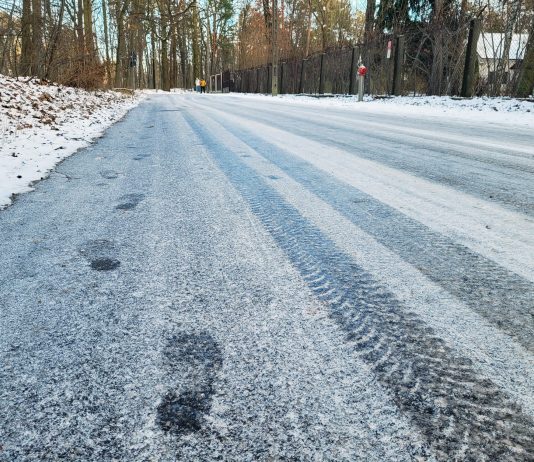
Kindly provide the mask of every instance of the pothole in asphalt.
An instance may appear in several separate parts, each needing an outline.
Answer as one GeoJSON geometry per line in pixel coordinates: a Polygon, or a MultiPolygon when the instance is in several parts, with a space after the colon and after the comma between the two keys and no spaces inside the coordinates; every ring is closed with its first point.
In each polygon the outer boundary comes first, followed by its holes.
{"type": "Polygon", "coordinates": [[[116,209],[123,210],[130,210],[134,208],[145,198],[145,194],[138,194],[134,193],[132,194],[128,194],[124,195],[119,198],[123,202],[116,206],[116,209]]]}
{"type": "Polygon", "coordinates": [[[115,269],[119,266],[120,266],[120,261],[116,260],[117,259],[105,258],[100,258],[98,259],[92,260],[90,265],[92,269],[99,271],[109,271],[115,269]]]}
{"type": "Polygon", "coordinates": [[[101,171],[100,174],[101,176],[107,179],[115,179],[118,177],[118,173],[116,171],[112,170],[103,170],[105,171],[101,171]]]}

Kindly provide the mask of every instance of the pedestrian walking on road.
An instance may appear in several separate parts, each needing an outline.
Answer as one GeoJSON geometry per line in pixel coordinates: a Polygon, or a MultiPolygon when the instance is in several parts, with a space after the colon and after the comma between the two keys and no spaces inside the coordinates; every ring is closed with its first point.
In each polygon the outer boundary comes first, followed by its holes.
{"type": "Polygon", "coordinates": [[[203,79],[200,80],[201,93],[206,93],[206,88],[207,82],[203,79]]]}
{"type": "Polygon", "coordinates": [[[196,78],[195,83],[195,91],[200,93],[201,91],[201,80],[198,78],[196,78]]]}

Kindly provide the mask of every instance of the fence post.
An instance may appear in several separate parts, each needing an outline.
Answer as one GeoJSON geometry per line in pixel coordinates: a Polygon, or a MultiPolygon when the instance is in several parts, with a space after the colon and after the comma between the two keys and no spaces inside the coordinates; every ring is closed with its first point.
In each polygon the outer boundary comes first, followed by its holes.
{"type": "Polygon", "coordinates": [[[325,58],[326,53],[322,53],[321,55],[320,64],[320,73],[319,90],[319,94],[324,94],[324,90],[325,70],[325,62],[324,64],[325,58]]]}
{"type": "Polygon", "coordinates": [[[357,73],[358,64],[357,60],[358,48],[353,46],[352,50],[351,63],[350,71],[349,90],[349,94],[351,95],[355,95],[356,93],[357,83],[356,85],[357,73]]]}
{"type": "Polygon", "coordinates": [[[405,39],[404,35],[396,36],[395,45],[394,64],[393,77],[392,94],[395,96],[399,96],[402,94],[402,90],[403,64],[404,59],[405,39]]]}
{"type": "Polygon", "coordinates": [[[474,78],[477,56],[477,44],[480,32],[480,19],[471,19],[466,54],[462,84],[461,95],[463,97],[472,97],[474,92],[474,78]]]}
{"type": "Polygon", "coordinates": [[[302,60],[300,77],[299,88],[299,92],[301,95],[304,91],[304,69],[307,59],[304,59],[302,60]]]}
{"type": "Polygon", "coordinates": [[[284,93],[283,86],[283,82],[286,62],[282,62],[280,66],[280,78],[279,93],[282,94],[284,93]]]}
{"type": "MultiPolygon", "coordinates": [[[[277,96],[279,91],[278,87],[279,63],[279,55],[278,32],[278,0],[272,0],[272,27],[271,31],[272,49],[272,62],[271,85],[271,92],[272,96],[277,96]]],[[[283,5],[282,10],[283,12],[283,5]]]]}

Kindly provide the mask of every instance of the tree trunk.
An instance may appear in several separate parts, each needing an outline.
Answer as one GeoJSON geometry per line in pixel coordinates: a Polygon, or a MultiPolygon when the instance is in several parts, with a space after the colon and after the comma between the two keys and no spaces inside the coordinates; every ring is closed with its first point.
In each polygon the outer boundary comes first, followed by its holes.
{"type": "Polygon", "coordinates": [[[119,12],[117,16],[117,41],[116,62],[115,83],[115,87],[120,88],[124,86],[124,74],[127,63],[126,38],[125,33],[124,14],[127,8],[123,7],[119,12]]]}
{"type": "Polygon", "coordinates": [[[32,35],[31,24],[32,20],[31,7],[31,0],[23,0],[23,8],[21,22],[22,35],[21,40],[21,62],[20,71],[22,75],[30,75],[32,71],[32,59],[33,55],[32,44],[32,35]]]}
{"type": "Polygon", "coordinates": [[[85,45],[83,25],[83,0],[77,0],[77,9],[76,26],[78,42],[78,50],[81,55],[85,45]]]}
{"type": "Polygon", "coordinates": [[[157,81],[156,62],[156,52],[155,39],[155,35],[153,29],[155,26],[153,25],[151,33],[151,44],[152,66],[152,81],[153,89],[157,89],[157,81]]]}
{"type": "Polygon", "coordinates": [[[95,57],[95,52],[93,36],[92,11],[92,0],[83,0],[83,5],[84,33],[84,62],[88,63],[93,61],[95,57]]]}
{"type": "Polygon", "coordinates": [[[367,0],[365,19],[364,38],[364,42],[366,49],[372,40],[372,37],[374,29],[374,25],[376,5],[376,0],[367,0]]]}
{"type": "Polygon", "coordinates": [[[182,88],[190,88],[188,77],[187,68],[188,70],[187,61],[187,55],[185,39],[185,35],[183,31],[183,27],[178,39],[179,44],[180,62],[182,78],[182,88]]]}
{"type": "Polygon", "coordinates": [[[178,75],[177,50],[176,27],[177,26],[173,25],[172,30],[170,47],[171,69],[171,87],[177,88],[178,75]]]}
{"type": "Polygon", "coordinates": [[[434,10],[431,23],[432,43],[432,62],[430,78],[430,86],[429,90],[431,95],[441,95],[443,86],[442,84],[444,67],[443,44],[443,30],[444,26],[443,19],[443,0],[435,0],[434,5],[434,10]]]}
{"type": "Polygon", "coordinates": [[[168,45],[168,31],[167,18],[162,14],[161,21],[161,48],[160,52],[161,56],[160,60],[161,64],[161,74],[162,90],[166,91],[170,91],[170,72],[169,68],[168,45]]]}
{"type": "Polygon", "coordinates": [[[102,13],[103,17],[104,39],[105,45],[106,73],[108,85],[112,84],[111,83],[111,65],[109,49],[109,37],[108,26],[107,11],[107,7],[106,0],[102,0],[102,13]]]}
{"type": "Polygon", "coordinates": [[[264,21],[266,30],[266,32],[268,41],[271,43],[270,35],[272,28],[272,14],[270,4],[270,0],[262,0],[264,21]]]}
{"type": "Polygon", "coordinates": [[[32,59],[31,74],[37,76],[42,77],[42,55],[43,45],[42,41],[43,37],[42,31],[43,21],[41,0],[32,0],[32,59]]]}
{"type": "Polygon", "coordinates": [[[312,7],[311,0],[308,0],[308,17],[306,36],[306,46],[304,56],[306,59],[309,55],[311,36],[311,31],[312,11],[312,7]]]}
{"type": "Polygon", "coordinates": [[[63,19],[65,7],[65,0],[61,0],[60,8],[57,22],[54,28],[50,39],[50,43],[47,52],[46,67],[44,71],[44,77],[49,78],[50,73],[52,65],[54,61],[55,56],[58,42],[63,24],[63,19]]]}
{"type": "Polygon", "coordinates": [[[145,52],[146,44],[146,37],[140,33],[140,30],[138,30],[137,35],[137,76],[138,88],[146,88],[145,81],[145,74],[143,62],[143,57],[145,52]]]}
{"type": "Polygon", "coordinates": [[[201,78],[202,76],[201,62],[200,41],[199,20],[197,0],[193,0],[192,13],[192,42],[193,64],[193,79],[201,78]]]}

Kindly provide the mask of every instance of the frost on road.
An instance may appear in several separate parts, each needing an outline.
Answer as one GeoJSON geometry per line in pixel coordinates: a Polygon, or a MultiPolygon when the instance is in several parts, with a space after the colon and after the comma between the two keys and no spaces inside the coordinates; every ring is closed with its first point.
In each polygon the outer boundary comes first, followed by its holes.
{"type": "Polygon", "coordinates": [[[291,101],[210,95],[152,95],[94,144],[63,162],[50,176],[0,214],[0,460],[241,461],[396,461],[421,460],[534,461],[534,136],[530,128],[469,120],[302,104],[291,101]]]}

